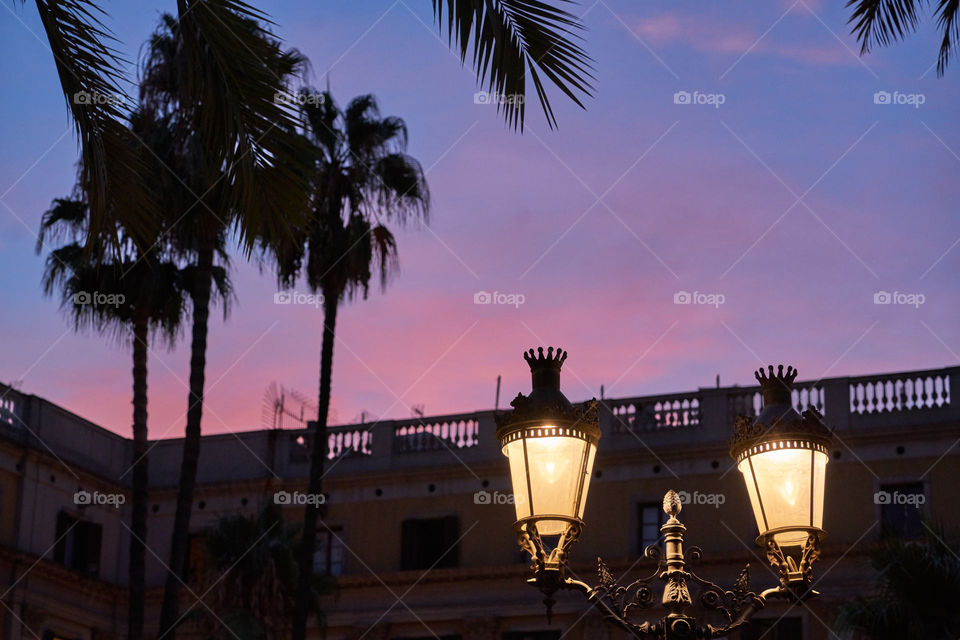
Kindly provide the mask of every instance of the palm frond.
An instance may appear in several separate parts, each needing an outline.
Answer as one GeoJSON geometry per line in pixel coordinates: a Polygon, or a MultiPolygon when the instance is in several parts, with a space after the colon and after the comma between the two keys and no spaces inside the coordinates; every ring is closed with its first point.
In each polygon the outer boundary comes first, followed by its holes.
{"type": "Polygon", "coordinates": [[[83,240],[87,227],[88,207],[81,193],[67,198],[55,198],[52,202],[51,206],[42,216],[35,251],[39,254],[48,240],[65,237],[75,240],[83,240]]]}
{"type": "Polygon", "coordinates": [[[861,46],[861,54],[868,53],[874,45],[885,46],[894,41],[902,39],[907,33],[915,31],[920,21],[919,3],[914,0],[848,0],[847,7],[853,6],[854,10],[847,23],[855,23],[852,30],[861,46]]]}
{"type": "Polygon", "coordinates": [[[399,263],[396,239],[390,230],[383,225],[377,225],[371,229],[370,233],[372,244],[374,260],[378,267],[381,289],[385,290],[390,276],[396,273],[399,268],[399,263]]]}
{"type": "Polygon", "coordinates": [[[429,219],[430,196],[428,187],[422,167],[416,159],[404,153],[390,153],[377,161],[372,171],[376,196],[376,210],[386,212],[387,217],[394,217],[403,225],[410,217],[415,217],[426,223],[429,219]]]}
{"type": "Polygon", "coordinates": [[[458,50],[461,62],[466,62],[469,51],[473,50],[472,62],[479,83],[489,91],[509,126],[523,129],[527,92],[526,77],[530,78],[549,127],[556,128],[557,122],[540,73],[577,105],[584,108],[581,96],[592,97],[592,60],[580,45],[578,32],[583,29],[581,20],[568,11],[539,0],[433,0],[434,13],[442,31],[446,30],[449,43],[458,50]],[[444,6],[446,6],[446,22],[444,26],[444,6]]]}
{"type": "Polygon", "coordinates": [[[217,185],[218,198],[226,205],[218,215],[225,216],[234,211],[239,238],[248,251],[252,249],[261,225],[266,221],[280,224],[305,209],[308,186],[305,145],[295,131],[297,121],[294,109],[275,96],[286,88],[280,72],[289,68],[292,59],[263,24],[268,23],[266,16],[242,0],[179,0],[183,60],[178,81],[180,107],[187,111],[207,157],[206,178],[211,184],[225,174],[217,185]],[[264,171],[269,173],[271,190],[264,190],[264,171]]]}
{"type": "Polygon", "coordinates": [[[150,232],[142,226],[158,213],[149,194],[147,174],[135,150],[136,145],[124,123],[127,96],[121,89],[124,79],[120,69],[122,61],[112,45],[115,40],[101,21],[102,12],[92,0],[36,0],[36,5],[55,63],[63,94],[74,123],[81,151],[82,183],[86,186],[90,217],[90,236],[88,243],[105,229],[113,230],[115,213],[120,210],[132,213],[128,230],[136,240],[150,232]]]}
{"type": "Polygon", "coordinates": [[[937,70],[938,76],[942,76],[945,72],[950,57],[954,52],[960,39],[960,15],[960,0],[941,0],[937,9],[937,25],[941,30],[943,34],[937,62],[937,70]]]}
{"type": "MultiPolygon", "coordinates": [[[[846,7],[854,7],[847,24],[853,23],[851,31],[856,37],[861,46],[861,54],[867,54],[875,45],[884,46],[903,39],[907,35],[916,31],[921,20],[920,7],[922,3],[917,0],[848,0],[846,7]]],[[[935,14],[937,18],[937,27],[943,33],[937,61],[937,72],[939,77],[944,74],[950,58],[954,53],[960,38],[960,0],[939,0],[935,14]]]]}
{"type": "Polygon", "coordinates": [[[956,594],[960,592],[960,560],[946,542],[943,527],[925,522],[924,538],[920,540],[905,540],[895,537],[886,538],[877,543],[870,553],[870,564],[877,574],[877,583],[871,594],[858,597],[842,605],[837,615],[837,625],[840,630],[857,632],[858,636],[879,640],[926,640],[930,638],[955,638],[960,632],[960,613],[955,606],[956,594]]]}

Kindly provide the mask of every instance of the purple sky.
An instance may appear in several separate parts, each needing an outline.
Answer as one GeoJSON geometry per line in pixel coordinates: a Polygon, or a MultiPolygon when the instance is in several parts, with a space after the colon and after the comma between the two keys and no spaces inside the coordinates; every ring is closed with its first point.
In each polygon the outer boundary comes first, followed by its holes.
{"type": "MultiPolygon", "coordinates": [[[[939,80],[933,68],[938,41],[929,24],[909,40],[860,59],[845,22],[848,10],[825,3],[639,3],[610,0],[574,7],[588,25],[585,46],[596,62],[597,94],[582,112],[553,92],[560,130],[550,132],[535,103],[529,105],[526,133],[508,131],[493,106],[474,103],[475,81],[436,34],[427,0],[372,3],[287,0],[256,3],[276,18],[278,34],[311,58],[315,86],[329,81],[340,103],[362,93],[376,93],[384,113],[407,119],[411,152],[426,167],[434,201],[430,228],[413,227],[398,234],[402,271],[387,292],[343,308],[338,322],[332,405],[339,423],[367,416],[408,417],[414,404],[433,414],[492,408],[497,374],[504,375],[501,404],[530,385],[521,350],[548,342],[569,349],[564,388],[573,400],[598,395],[601,383],[610,397],[688,390],[715,384],[750,384],[752,370],[762,363],[792,363],[802,379],[955,365],[960,351],[956,275],[960,262],[958,87],[956,67],[939,80]],[[478,291],[522,295],[520,306],[473,304],[478,291]],[[681,290],[723,304],[673,304],[681,290]],[[874,305],[876,292],[901,293],[896,301],[923,303],[874,305]],[[889,92],[892,101],[923,104],[875,104],[875,92],[889,92]],[[720,104],[675,104],[677,91],[697,100],[720,104]]],[[[40,295],[43,258],[33,254],[39,220],[52,198],[70,193],[78,150],[35,9],[0,0],[0,68],[5,88],[0,106],[0,271],[2,282],[0,380],[54,401],[118,433],[129,434],[131,365],[128,347],[99,336],[75,334],[56,302],[40,295]]],[[[229,320],[213,319],[208,354],[205,433],[260,429],[262,397],[272,380],[312,397],[316,394],[322,311],[306,305],[274,305],[274,277],[237,257],[233,275],[238,301],[229,320]]],[[[182,436],[187,406],[188,332],[172,352],[157,348],[150,361],[150,438],[182,436]]],[[[102,3],[126,54],[132,59],[169,2],[102,3]]]]}

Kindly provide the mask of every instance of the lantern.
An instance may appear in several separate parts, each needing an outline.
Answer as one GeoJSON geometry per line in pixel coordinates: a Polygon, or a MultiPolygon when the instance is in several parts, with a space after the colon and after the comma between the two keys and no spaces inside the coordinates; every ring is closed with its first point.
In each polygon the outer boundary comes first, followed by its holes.
{"type": "Polygon", "coordinates": [[[766,546],[771,561],[782,562],[791,582],[808,577],[809,565],[819,552],[819,544],[825,534],[822,527],[824,509],[825,475],[831,436],[817,409],[811,408],[799,415],[793,407],[792,387],[798,371],[789,366],[785,373],[781,364],[776,372],[771,365],[767,374],[761,369],[755,373],[763,395],[763,408],[755,420],[738,416],[730,452],[743,476],[760,535],[757,542],[766,546]]]}
{"type": "Polygon", "coordinates": [[[595,400],[579,408],[573,407],[560,390],[560,369],[567,356],[564,350],[549,348],[545,354],[542,346],[535,355],[533,348],[523,355],[532,373],[532,390],[528,397],[520,393],[511,403],[514,410],[498,418],[497,436],[504,454],[508,457],[513,487],[518,531],[548,536],[567,535],[575,537],[581,526],[600,431],[595,400]]]}

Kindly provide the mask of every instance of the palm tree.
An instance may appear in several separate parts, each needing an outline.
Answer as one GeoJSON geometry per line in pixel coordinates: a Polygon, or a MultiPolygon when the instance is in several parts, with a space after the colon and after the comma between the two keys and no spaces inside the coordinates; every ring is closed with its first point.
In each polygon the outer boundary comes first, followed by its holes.
{"type": "MultiPolygon", "coordinates": [[[[383,287],[397,264],[396,240],[385,223],[392,220],[402,224],[413,218],[426,220],[429,209],[429,192],[420,163],[406,154],[407,130],[402,118],[381,116],[374,96],[366,95],[355,98],[341,112],[329,91],[318,94],[305,89],[302,94],[318,98],[303,101],[304,134],[313,146],[316,157],[313,198],[306,223],[295,229],[292,241],[273,243],[281,287],[293,285],[302,269],[309,289],[322,294],[324,311],[317,420],[314,427],[308,486],[309,494],[321,494],[327,448],[327,427],[337,315],[340,302],[366,296],[375,270],[383,287]]],[[[306,506],[299,560],[299,580],[292,638],[304,640],[309,609],[309,591],[319,509],[315,504],[306,506]]]]}
{"type": "Polygon", "coordinates": [[[956,605],[960,590],[960,558],[943,540],[942,529],[935,530],[926,524],[923,542],[909,542],[895,537],[882,540],[870,555],[871,566],[879,573],[876,593],[868,597],[860,597],[842,606],[837,619],[838,629],[853,632],[855,637],[873,640],[955,640],[960,634],[960,612],[956,605]]]}
{"type": "MultiPolygon", "coordinates": [[[[847,23],[853,23],[852,31],[861,45],[861,55],[868,53],[874,45],[886,46],[891,43],[903,39],[908,33],[916,31],[921,21],[920,8],[922,3],[915,0],[848,0],[846,7],[855,7],[847,23]]],[[[955,53],[960,35],[960,4],[955,0],[938,0],[934,15],[937,27],[941,31],[942,37],[937,62],[937,73],[940,77],[945,73],[950,57],[955,53]]]]}
{"type": "MultiPolygon", "coordinates": [[[[123,63],[112,35],[99,18],[105,15],[95,0],[34,0],[56,65],[58,76],[80,143],[84,182],[90,185],[89,203],[92,228],[108,228],[110,203],[119,203],[124,211],[140,211],[143,223],[163,213],[154,208],[155,199],[146,197],[152,184],[150,172],[130,149],[121,102],[111,98],[123,95],[123,63]],[[77,94],[107,99],[77,100],[77,94]],[[107,164],[103,160],[112,157],[123,161],[107,164]]],[[[578,44],[581,19],[561,8],[570,0],[431,0],[438,25],[464,63],[469,57],[479,84],[499,94],[520,98],[498,103],[508,124],[523,127],[527,90],[526,81],[529,77],[550,127],[557,125],[540,73],[582,108],[581,96],[591,96],[591,59],[578,44]]],[[[242,0],[177,0],[177,22],[184,27],[184,52],[191,81],[185,92],[192,97],[217,98],[203,120],[207,133],[221,132],[222,151],[232,160],[242,160],[254,143],[232,146],[256,129],[256,120],[277,111],[257,102],[231,103],[241,92],[250,98],[248,90],[213,94],[213,88],[226,83],[226,78],[211,76],[209,70],[236,71],[229,79],[250,88],[263,81],[258,50],[245,45],[243,20],[266,21],[266,16],[242,0]],[[204,90],[203,83],[212,80],[213,87],[204,90]]],[[[248,199],[257,185],[253,161],[249,159],[235,175],[238,199],[248,199]]]]}
{"type": "MultiPolygon", "coordinates": [[[[298,523],[284,523],[279,505],[268,503],[254,515],[233,515],[220,518],[206,533],[204,573],[200,592],[209,592],[207,600],[217,617],[203,616],[209,638],[249,640],[269,640],[289,637],[295,591],[297,583],[297,548],[300,543],[300,527],[298,523]]],[[[315,576],[310,593],[311,608],[320,616],[319,595],[332,591],[333,585],[325,576],[315,576]]]]}
{"type": "Polygon", "coordinates": [[[78,188],[73,197],[57,199],[43,217],[37,247],[39,254],[47,236],[64,234],[72,236],[72,242],[49,252],[43,282],[44,292],[49,296],[59,289],[63,307],[69,310],[77,328],[88,326],[99,332],[112,332],[119,338],[130,339],[133,358],[133,446],[132,455],[133,489],[129,570],[128,637],[134,640],[142,639],[143,629],[145,582],[145,542],[147,529],[148,480],[147,435],[147,364],[151,332],[172,345],[180,327],[185,309],[185,275],[174,262],[154,254],[147,256],[140,255],[132,242],[120,242],[128,250],[98,258],[82,245],[89,225],[89,205],[83,189],[78,188]]]}
{"type": "Polygon", "coordinates": [[[297,212],[305,210],[309,192],[307,176],[308,146],[296,132],[293,111],[274,96],[304,63],[299,53],[285,51],[240,3],[223,0],[203,4],[179,20],[166,14],[149,42],[141,66],[141,101],[153,112],[171,121],[177,134],[166,162],[180,184],[166,209],[171,244],[181,257],[192,264],[192,332],[187,420],[169,563],[160,618],[160,635],[172,636],[179,617],[179,590],[184,581],[193,497],[200,449],[211,283],[217,256],[225,261],[225,239],[233,231],[247,251],[253,248],[255,237],[283,237],[297,212]],[[220,57],[225,40],[240,40],[246,53],[225,59],[220,57]]]}
{"type": "Polygon", "coordinates": [[[134,241],[151,237],[150,223],[158,214],[146,166],[131,139],[131,131],[127,126],[126,97],[122,87],[126,82],[121,69],[124,63],[114,48],[115,40],[100,20],[104,13],[93,0],[34,0],[55,62],[61,86],[80,144],[80,182],[86,186],[85,197],[89,221],[85,243],[89,251],[105,239],[116,247],[120,237],[107,235],[118,231],[117,220],[111,217],[121,211],[128,217],[123,228],[134,241]]]}

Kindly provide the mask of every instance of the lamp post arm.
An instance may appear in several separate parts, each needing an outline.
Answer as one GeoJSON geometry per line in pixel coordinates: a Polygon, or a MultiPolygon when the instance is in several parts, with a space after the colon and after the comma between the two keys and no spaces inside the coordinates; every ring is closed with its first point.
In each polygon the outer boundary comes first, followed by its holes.
{"type": "Polygon", "coordinates": [[[757,594],[750,589],[749,563],[741,570],[730,590],[697,575],[689,566],[700,561],[703,551],[694,546],[684,549],[685,526],[677,519],[681,506],[679,495],[670,490],[664,498],[664,510],[670,518],[660,527],[664,548],[651,545],[644,550],[644,557],[656,561],[656,569],[651,575],[636,580],[625,586],[620,585],[601,558],[597,558],[599,583],[595,586],[568,576],[567,558],[570,545],[577,539],[583,522],[571,517],[555,548],[547,550],[537,528],[538,517],[529,517],[515,523],[519,545],[531,554],[533,575],[526,581],[543,592],[549,622],[556,592],[562,589],[580,592],[598,610],[605,620],[639,640],[664,640],[697,638],[704,640],[723,637],[740,628],[771,599],[802,601],[817,595],[810,587],[810,566],[819,553],[820,529],[811,529],[798,561],[782,551],[772,535],[765,540],[769,559],[780,571],[780,585],[757,594]],[[641,611],[652,609],[659,605],[666,613],[656,621],[633,622],[632,618],[641,611]],[[706,623],[687,613],[687,609],[698,605],[720,625],[706,623]],[[654,581],[663,583],[662,589],[653,588],[654,581]]]}
{"type": "Polygon", "coordinates": [[[564,579],[562,588],[578,591],[584,595],[590,604],[594,606],[604,619],[632,635],[636,638],[648,638],[657,636],[660,628],[647,622],[638,625],[630,622],[608,604],[604,598],[605,592],[601,587],[590,587],[586,582],[569,578],[564,579]]]}

